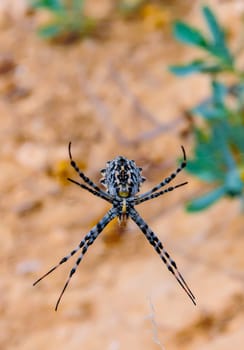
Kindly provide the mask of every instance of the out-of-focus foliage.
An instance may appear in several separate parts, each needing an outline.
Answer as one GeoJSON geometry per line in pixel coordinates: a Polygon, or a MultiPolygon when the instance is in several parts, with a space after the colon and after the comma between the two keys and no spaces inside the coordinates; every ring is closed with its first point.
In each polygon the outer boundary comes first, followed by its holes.
{"type": "Polygon", "coordinates": [[[122,16],[126,18],[137,18],[141,19],[147,28],[152,29],[156,29],[161,28],[170,23],[171,18],[169,10],[162,4],[153,1],[145,0],[121,0],[118,5],[118,9],[122,16]]]}
{"type": "Polygon", "coordinates": [[[127,16],[129,17],[139,12],[142,8],[147,2],[146,0],[120,0],[118,4],[118,9],[122,14],[123,15],[127,17],[127,16]]]}
{"type": "Polygon", "coordinates": [[[91,35],[100,34],[99,29],[105,30],[103,24],[105,21],[107,27],[114,17],[114,12],[118,15],[125,19],[136,19],[140,20],[144,23],[146,28],[154,30],[163,27],[169,23],[171,19],[170,13],[168,9],[157,1],[143,0],[118,0],[115,2],[114,11],[108,14],[102,19],[94,18],[86,14],[85,6],[89,0],[29,0],[31,7],[36,10],[45,12],[47,14],[46,19],[43,24],[40,25],[37,31],[40,36],[44,39],[53,40],[60,42],[67,42],[87,36],[91,35]]]}
{"type": "Polygon", "coordinates": [[[88,16],[86,16],[84,10],[85,0],[31,0],[31,6],[35,9],[43,9],[47,11],[51,14],[50,19],[47,23],[43,25],[38,28],[38,33],[42,38],[47,39],[53,39],[70,40],[90,35],[95,31],[97,24],[96,20],[88,16]]]}
{"type": "Polygon", "coordinates": [[[151,29],[156,29],[161,28],[169,24],[171,20],[171,15],[169,11],[166,7],[155,4],[150,4],[150,3],[144,5],[140,13],[146,26],[151,29]]]}
{"type": "Polygon", "coordinates": [[[209,7],[202,7],[202,12],[210,33],[209,37],[205,35],[199,30],[181,21],[177,21],[174,26],[174,35],[176,39],[185,44],[194,46],[200,48],[207,55],[192,61],[184,65],[175,65],[170,67],[170,71],[178,76],[185,76],[195,73],[201,73],[208,74],[210,78],[211,96],[191,109],[190,113],[194,116],[200,117],[203,121],[199,127],[195,122],[194,135],[195,143],[193,153],[193,158],[189,160],[187,170],[202,180],[213,184],[213,190],[199,198],[193,200],[187,205],[187,209],[192,212],[201,210],[206,208],[224,196],[235,197],[240,197],[244,202],[244,71],[237,67],[236,60],[237,56],[232,53],[227,43],[225,32],[218,22],[216,17],[209,7]],[[230,86],[224,82],[223,73],[231,74],[233,82],[230,86]]]}
{"type": "Polygon", "coordinates": [[[209,30],[209,36],[204,35],[200,30],[181,21],[176,21],[173,32],[176,39],[185,44],[198,47],[200,49],[207,55],[196,59],[184,65],[174,65],[170,67],[171,72],[179,76],[189,75],[191,73],[216,73],[229,71],[232,72],[236,72],[235,59],[227,45],[225,32],[218,22],[214,14],[210,9],[211,8],[204,6],[202,10],[203,15],[209,30]]]}

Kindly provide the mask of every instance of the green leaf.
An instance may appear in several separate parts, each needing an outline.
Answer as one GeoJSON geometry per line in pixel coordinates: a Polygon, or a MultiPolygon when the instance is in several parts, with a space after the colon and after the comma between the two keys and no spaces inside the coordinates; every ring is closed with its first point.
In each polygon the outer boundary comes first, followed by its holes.
{"type": "Polygon", "coordinates": [[[173,65],[169,67],[170,72],[178,76],[184,76],[192,74],[201,72],[202,73],[216,73],[221,71],[222,67],[219,65],[210,65],[205,62],[201,60],[196,60],[184,65],[173,65]]]}
{"type": "Polygon", "coordinates": [[[218,106],[213,104],[212,101],[205,101],[194,107],[191,111],[191,113],[196,114],[197,114],[208,120],[218,119],[222,119],[227,117],[227,112],[225,108],[221,105],[218,106]]]}
{"type": "Polygon", "coordinates": [[[228,195],[233,196],[240,196],[242,192],[244,185],[241,179],[237,168],[235,168],[227,173],[226,176],[225,184],[228,195]]]}
{"type": "Polygon", "coordinates": [[[223,84],[215,80],[214,80],[210,83],[212,84],[213,98],[213,103],[216,105],[224,105],[224,100],[228,92],[228,88],[223,84]]]}
{"type": "Polygon", "coordinates": [[[221,152],[218,157],[221,157],[222,167],[223,165],[223,171],[231,171],[235,169],[236,167],[236,162],[230,149],[229,140],[229,133],[230,127],[229,123],[225,120],[221,121],[221,122],[213,124],[212,129],[213,139],[216,140],[216,146],[221,152]]]}
{"type": "Polygon", "coordinates": [[[240,81],[239,85],[236,86],[237,95],[238,105],[239,110],[243,113],[244,107],[244,83],[241,83],[240,81]]]}
{"type": "Polygon", "coordinates": [[[61,0],[36,0],[31,2],[32,7],[37,8],[45,8],[49,10],[54,12],[64,10],[64,5],[61,0]]]}
{"type": "Polygon", "coordinates": [[[225,159],[219,139],[212,130],[208,135],[204,134],[201,129],[195,129],[195,142],[194,159],[189,160],[187,166],[186,170],[202,179],[202,180],[210,182],[212,181],[216,181],[224,183],[227,169],[225,159]]]}
{"type": "Polygon", "coordinates": [[[210,206],[225,195],[226,195],[226,190],[225,186],[222,186],[206,194],[201,197],[191,201],[191,202],[188,203],[186,207],[187,211],[192,212],[203,210],[210,206]]]}
{"type": "Polygon", "coordinates": [[[200,47],[206,49],[208,43],[204,36],[202,35],[200,31],[193,27],[188,25],[185,23],[180,21],[176,21],[173,28],[173,33],[176,39],[186,44],[200,47]]]}
{"type": "Polygon", "coordinates": [[[169,67],[170,72],[178,76],[184,76],[197,72],[201,71],[202,65],[204,64],[202,61],[198,60],[194,61],[193,61],[188,64],[182,65],[173,65],[169,67]]]}
{"type": "Polygon", "coordinates": [[[244,126],[242,125],[238,126],[232,126],[230,129],[230,143],[234,146],[235,150],[238,150],[240,154],[242,154],[244,157],[244,126]]]}
{"type": "Polygon", "coordinates": [[[202,10],[206,21],[209,27],[213,40],[213,44],[209,45],[209,49],[212,53],[213,54],[221,58],[229,64],[232,65],[233,61],[233,58],[227,46],[225,39],[225,34],[223,30],[219,24],[214,14],[209,7],[205,6],[204,6],[202,10]]]}
{"type": "Polygon", "coordinates": [[[228,51],[227,47],[222,46],[214,44],[209,44],[206,49],[206,50],[214,56],[218,58],[222,63],[222,71],[233,71],[234,68],[233,67],[234,60],[230,53],[228,51]]]}
{"type": "Polygon", "coordinates": [[[223,178],[222,174],[216,167],[212,166],[211,158],[204,158],[200,159],[188,160],[186,169],[189,173],[194,175],[201,179],[202,180],[210,183],[213,182],[221,180],[221,178],[223,178]]]}
{"type": "Polygon", "coordinates": [[[211,98],[207,99],[199,104],[193,108],[191,112],[195,114],[197,114],[208,120],[221,119],[227,119],[229,115],[229,111],[225,104],[225,97],[226,97],[228,93],[228,89],[225,85],[221,83],[216,80],[211,81],[212,89],[212,94],[211,98]]]}
{"type": "Polygon", "coordinates": [[[62,31],[62,26],[60,24],[56,23],[52,24],[43,26],[38,29],[38,35],[45,39],[51,39],[60,35],[62,31]]]}
{"type": "Polygon", "coordinates": [[[212,84],[212,94],[211,98],[207,99],[199,104],[193,108],[191,112],[195,114],[197,114],[208,120],[215,119],[227,119],[229,115],[229,111],[225,105],[225,98],[228,93],[228,88],[223,84],[213,79],[212,84]]]}
{"type": "Polygon", "coordinates": [[[220,26],[214,14],[208,6],[204,6],[202,9],[203,14],[211,32],[213,40],[215,43],[216,44],[225,45],[225,36],[224,32],[220,26]]]}
{"type": "Polygon", "coordinates": [[[206,62],[204,67],[203,65],[201,72],[204,73],[214,74],[222,72],[222,71],[226,69],[221,65],[219,64],[207,64],[206,62]]]}

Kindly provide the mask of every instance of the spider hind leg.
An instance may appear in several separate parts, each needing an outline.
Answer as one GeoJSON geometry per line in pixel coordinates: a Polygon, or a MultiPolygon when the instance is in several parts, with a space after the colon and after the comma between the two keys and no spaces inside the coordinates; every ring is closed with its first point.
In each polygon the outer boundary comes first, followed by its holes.
{"type": "Polygon", "coordinates": [[[195,297],[189,287],[185,280],[179,271],[175,262],[164,248],[163,245],[159,239],[141,217],[137,211],[134,208],[130,210],[130,215],[132,219],[137,225],[144,234],[149,242],[154,248],[155,250],[159,255],[164,263],[167,267],[169,271],[173,274],[180,285],[184,290],[195,306],[196,304],[195,297]]]}
{"type": "Polygon", "coordinates": [[[88,249],[90,245],[92,245],[95,240],[98,236],[112,219],[116,216],[116,212],[114,208],[111,208],[107,213],[92,229],[81,241],[79,245],[66,256],[61,259],[59,263],[52,268],[46,273],[36,281],[34,282],[33,287],[37,284],[43,279],[50,274],[55,270],[62,264],[66,262],[67,260],[81,249],[82,249],[80,254],[75,264],[71,270],[68,278],[65,284],[56,304],[55,310],[57,311],[58,306],[65,291],[73,275],[76,271],[79,265],[88,249]]]}

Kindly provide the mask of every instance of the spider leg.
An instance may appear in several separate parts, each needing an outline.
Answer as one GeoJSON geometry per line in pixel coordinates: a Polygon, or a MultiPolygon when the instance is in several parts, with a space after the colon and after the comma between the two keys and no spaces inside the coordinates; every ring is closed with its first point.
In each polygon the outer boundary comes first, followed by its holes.
{"type": "Polygon", "coordinates": [[[61,293],[56,304],[55,310],[57,310],[59,304],[63,294],[68,285],[70,280],[72,276],[76,271],[76,270],[88,248],[95,240],[98,236],[103,230],[106,226],[116,215],[116,210],[113,208],[108,211],[108,212],[91,230],[80,242],[78,246],[67,255],[61,259],[59,263],[52,268],[46,273],[36,281],[34,282],[33,286],[34,286],[47,276],[53,272],[55,270],[62,264],[66,262],[67,260],[81,249],[81,253],[78,258],[75,265],[74,266],[71,270],[69,276],[61,293]]]}
{"type": "Polygon", "coordinates": [[[162,187],[170,183],[178,174],[180,172],[186,167],[187,163],[185,150],[183,146],[181,146],[183,154],[183,160],[177,169],[171,174],[167,177],[161,182],[157,185],[147,192],[138,196],[138,199],[141,199],[155,192],[161,188],[162,187]]]}
{"type": "Polygon", "coordinates": [[[154,198],[156,198],[168,192],[172,191],[177,188],[178,188],[187,184],[189,182],[185,182],[174,186],[171,186],[161,191],[147,195],[147,196],[140,198],[141,197],[137,197],[136,201],[135,199],[135,203],[136,205],[148,200],[150,200],[154,198]]]}
{"type": "Polygon", "coordinates": [[[137,211],[133,208],[131,208],[129,214],[133,221],[134,221],[144,234],[149,242],[154,248],[161,258],[167,267],[169,271],[173,274],[178,282],[184,290],[195,306],[196,304],[195,297],[188,286],[186,282],[181,274],[178,270],[177,266],[174,260],[172,260],[170,256],[166,250],[164,248],[161,242],[158,238],[153,232],[150,228],[141,217],[137,211]]]}
{"type": "Polygon", "coordinates": [[[95,195],[105,200],[110,202],[111,204],[112,200],[111,199],[107,199],[109,198],[102,193],[103,192],[98,192],[89,187],[74,180],[70,178],[67,178],[69,181],[79,186],[84,189],[85,189],[94,195],[95,195]]]}
{"type": "Polygon", "coordinates": [[[73,160],[71,152],[71,142],[69,142],[69,148],[68,146],[69,152],[70,164],[83,180],[96,191],[103,194],[108,200],[109,198],[109,197],[107,193],[103,191],[91,180],[81,171],[74,160],[73,160]]]}

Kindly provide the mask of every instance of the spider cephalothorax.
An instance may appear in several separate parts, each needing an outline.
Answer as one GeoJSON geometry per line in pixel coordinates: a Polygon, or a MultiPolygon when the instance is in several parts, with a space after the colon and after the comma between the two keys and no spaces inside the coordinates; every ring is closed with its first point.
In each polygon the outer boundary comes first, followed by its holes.
{"type": "Polygon", "coordinates": [[[116,196],[120,197],[125,198],[132,196],[139,192],[140,186],[143,181],[145,181],[145,178],[141,176],[142,168],[137,167],[134,160],[129,160],[123,156],[119,156],[114,159],[106,163],[106,168],[102,169],[101,172],[104,177],[100,182],[106,187],[107,193],[112,196],[116,196]]]}
{"type": "Polygon", "coordinates": [[[150,190],[140,195],[137,195],[140,189],[140,185],[146,179],[140,175],[142,169],[136,166],[135,162],[124,157],[120,156],[111,161],[107,162],[106,168],[102,169],[101,172],[104,177],[100,182],[107,188],[106,192],[102,190],[80,170],[71,155],[71,143],[69,143],[69,150],[70,164],[85,183],[81,183],[69,178],[68,180],[93,194],[105,200],[113,206],[106,214],[85,236],[80,242],[78,246],[67,255],[60,260],[60,262],[35,282],[34,286],[80,250],[80,253],[72,269],[56,304],[55,311],[57,309],[61,299],[72,277],[83,258],[89,247],[108,224],[116,217],[123,222],[130,217],[137,225],[158,254],[168,269],[175,277],[178,282],[187,294],[194,304],[196,304],[195,298],[193,294],[179,271],[175,262],[170,256],[159,239],[154,233],[136,210],[135,206],[145,201],[155,198],[173,190],[186,184],[186,182],[160,190],[163,187],[169,184],[186,165],[186,156],[184,148],[182,146],[183,156],[183,160],[178,168],[170,175],[150,190]]]}

